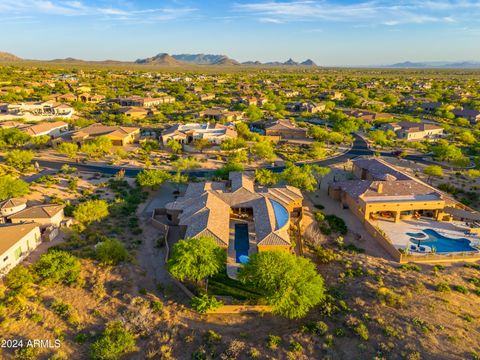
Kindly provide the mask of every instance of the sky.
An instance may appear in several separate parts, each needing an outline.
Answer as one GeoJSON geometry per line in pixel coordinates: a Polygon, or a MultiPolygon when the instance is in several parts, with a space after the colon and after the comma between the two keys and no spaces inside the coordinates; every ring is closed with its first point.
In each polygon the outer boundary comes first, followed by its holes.
{"type": "Polygon", "coordinates": [[[158,53],[203,53],[224,54],[239,61],[257,60],[262,61],[284,61],[290,58],[300,62],[308,58],[323,66],[379,65],[408,61],[480,61],[480,1],[464,0],[368,0],[364,1],[344,0],[204,0],[0,0],[0,51],[7,51],[26,59],[49,59],[71,57],[89,60],[133,60],[152,56],[158,53]]]}

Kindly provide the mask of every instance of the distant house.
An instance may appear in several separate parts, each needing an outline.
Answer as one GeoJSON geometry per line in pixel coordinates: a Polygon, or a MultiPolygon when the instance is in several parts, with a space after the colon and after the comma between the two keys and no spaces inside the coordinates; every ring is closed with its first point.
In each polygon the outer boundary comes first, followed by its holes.
{"type": "Polygon", "coordinates": [[[28,207],[13,214],[7,217],[7,221],[14,224],[23,223],[35,223],[43,228],[52,225],[56,227],[59,227],[65,218],[64,213],[64,205],[47,204],[49,205],[40,205],[28,207]]]}
{"type": "Polygon", "coordinates": [[[105,96],[101,95],[93,95],[89,93],[85,92],[76,96],[76,100],[85,103],[98,103],[104,100],[105,98],[105,96]]]}
{"type": "Polygon", "coordinates": [[[0,226],[0,278],[6,274],[14,267],[20,263],[25,256],[26,256],[40,244],[41,240],[41,235],[39,225],[35,223],[23,223],[19,224],[9,224],[0,226]]]}
{"type": "Polygon", "coordinates": [[[130,117],[134,119],[141,119],[151,114],[151,112],[147,109],[140,107],[122,107],[117,110],[117,113],[130,117]]]}
{"type": "Polygon", "coordinates": [[[342,111],[346,115],[360,119],[366,122],[371,123],[375,121],[388,120],[393,119],[393,115],[388,113],[376,112],[369,111],[365,110],[353,109],[346,109],[342,111]]]}
{"type": "Polygon", "coordinates": [[[0,104],[0,119],[11,120],[19,118],[25,118],[28,120],[33,120],[46,119],[58,117],[70,118],[74,114],[74,109],[69,105],[50,100],[43,102],[34,102],[15,104],[0,104]]]}
{"type": "Polygon", "coordinates": [[[319,93],[319,99],[322,100],[343,100],[344,98],[344,97],[343,93],[336,91],[325,91],[319,93]]]}
{"type": "Polygon", "coordinates": [[[0,223],[5,221],[6,219],[5,218],[26,208],[26,202],[22,200],[16,199],[6,199],[8,200],[1,201],[0,204],[0,223]]]}
{"type": "Polygon", "coordinates": [[[404,121],[396,123],[388,123],[383,126],[385,130],[390,130],[394,131],[399,139],[404,139],[410,141],[420,140],[433,139],[443,136],[443,128],[433,124],[425,123],[419,123],[404,121]]]}
{"type": "Polygon", "coordinates": [[[127,107],[151,107],[167,103],[172,103],[176,101],[175,97],[166,95],[164,96],[152,98],[153,97],[143,97],[134,95],[130,96],[120,97],[110,101],[117,103],[122,106],[127,107]]]}
{"type": "Polygon", "coordinates": [[[115,146],[123,146],[138,141],[140,137],[140,128],[136,127],[112,126],[108,126],[97,123],[72,132],[68,134],[65,138],[77,143],[81,144],[100,136],[104,136],[110,139],[115,146]]]}
{"type": "Polygon", "coordinates": [[[424,111],[428,112],[432,112],[438,109],[442,106],[442,103],[440,102],[425,102],[420,105],[420,108],[424,111]]]}
{"type": "Polygon", "coordinates": [[[194,123],[190,124],[177,124],[162,132],[160,140],[164,146],[171,140],[175,140],[183,144],[189,144],[198,139],[204,139],[208,141],[212,144],[219,144],[228,139],[237,137],[237,133],[233,126],[217,124],[211,125],[209,123],[205,124],[199,124],[194,123]]]}
{"type": "Polygon", "coordinates": [[[47,122],[26,126],[21,128],[21,130],[32,137],[36,137],[45,135],[53,137],[58,137],[59,135],[67,130],[69,125],[67,123],[60,121],[54,122],[47,122]]]}
{"type": "Polygon", "coordinates": [[[322,103],[318,104],[311,101],[306,101],[308,102],[298,102],[287,104],[286,108],[290,111],[297,112],[305,112],[313,114],[316,113],[324,111],[326,109],[326,105],[322,103]]]}
{"type": "Polygon", "coordinates": [[[199,96],[200,101],[207,101],[214,100],[216,97],[217,96],[213,93],[197,93],[198,98],[199,96]]]}
{"type": "Polygon", "coordinates": [[[480,111],[473,109],[455,109],[451,112],[457,117],[464,118],[468,120],[473,124],[480,122],[480,111]]]}
{"type": "Polygon", "coordinates": [[[286,119],[280,120],[275,120],[268,122],[265,126],[265,135],[267,136],[278,137],[282,140],[303,140],[307,138],[307,129],[299,127],[290,120],[286,119]]]}
{"type": "Polygon", "coordinates": [[[222,108],[213,108],[199,112],[198,117],[216,121],[230,122],[239,120],[243,119],[244,113],[240,111],[230,111],[226,109],[222,108]]]}
{"type": "Polygon", "coordinates": [[[268,102],[268,99],[264,98],[265,97],[247,96],[243,96],[233,101],[236,103],[243,104],[249,106],[254,105],[260,107],[264,105],[268,102]]]}

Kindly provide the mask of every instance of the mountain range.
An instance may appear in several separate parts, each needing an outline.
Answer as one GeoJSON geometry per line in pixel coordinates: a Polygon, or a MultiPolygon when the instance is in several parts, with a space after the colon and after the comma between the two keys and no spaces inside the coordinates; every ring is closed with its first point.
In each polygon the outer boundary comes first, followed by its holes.
{"type": "MultiPolygon", "coordinates": [[[[312,60],[308,59],[302,62],[296,62],[291,58],[284,62],[276,61],[267,62],[253,61],[239,62],[225,55],[205,54],[186,54],[170,55],[166,53],[160,53],[152,57],[140,59],[133,61],[104,60],[98,61],[83,60],[69,57],[68,58],[43,61],[53,63],[86,64],[115,65],[143,65],[173,67],[186,66],[248,66],[281,67],[315,67],[319,66],[312,60]]],[[[445,61],[417,62],[406,61],[388,65],[360,66],[364,68],[382,68],[405,69],[480,69],[480,62],[472,61],[449,62],[445,61]]],[[[13,54],[6,52],[0,52],[0,62],[39,61],[23,59],[13,54]]]]}

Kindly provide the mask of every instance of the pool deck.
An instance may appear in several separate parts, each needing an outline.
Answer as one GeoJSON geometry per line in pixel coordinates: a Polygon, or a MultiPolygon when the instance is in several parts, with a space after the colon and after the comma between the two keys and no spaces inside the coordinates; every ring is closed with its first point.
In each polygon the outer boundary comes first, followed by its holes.
{"type": "Polygon", "coordinates": [[[405,249],[410,243],[411,236],[407,235],[407,233],[417,233],[421,232],[425,229],[433,229],[441,235],[447,237],[456,239],[461,238],[471,240],[471,245],[480,245],[480,236],[468,236],[463,233],[467,228],[464,222],[440,222],[425,218],[421,218],[417,220],[402,220],[396,223],[383,220],[379,220],[372,222],[377,226],[382,229],[397,249],[405,249]]]}
{"type": "Polygon", "coordinates": [[[249,248],[248,255],[250,256],[257,252],[256,243],[256,236],[254,222],[236,219],[231,219],[230,223],[230,227],[229,242],[227,250],[227,275],[233,279],[237,279],[237,273],[240,267],[240,264],[236,262],[235,237],[235,224],[244,224],[248,223],[249,239],[249,248]]]}

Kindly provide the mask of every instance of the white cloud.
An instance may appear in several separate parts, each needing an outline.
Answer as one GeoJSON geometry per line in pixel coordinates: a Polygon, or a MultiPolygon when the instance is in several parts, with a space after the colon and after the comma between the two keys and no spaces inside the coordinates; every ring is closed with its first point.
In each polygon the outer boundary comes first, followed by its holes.
{"type": "Polygon", "coordinates": [[[180,7],[176,8],[172,7],[139,9],[135,8],[133,4],[123,2],[123,7],[98,7],[90,5],[78,0],[63,1],[61,0],[0,0],[0,11],[2,15],[11,14],[27,14],[33,16],[37,16],[41,14],[56,16],[84,16],[95,17],[104,16],[111,20],[117,20],[121,21],[130,20],[155,21],[166,21],[184,17],[198,10],[193,8],[180,7]]]}
{"type": "Polygon", "coordinates": [[[367,0],[356,3],[344,4],[331,0],[292,0],[288,1],[268,0],[246,3],[236,3],[233,7],[233,11],[256,16],[259,21],[264,22],[281,23],[300,21],[321,21],[380,24],[391,26],[406,24],[422,24],[438,22],[445,23],[454,23],[456,18],[460,18],[464,21],[474,18],[480,11],[480,1],[470,1],[466,0],[452,1],[448,0],[432,1],[408,0],[367,0]]]}

